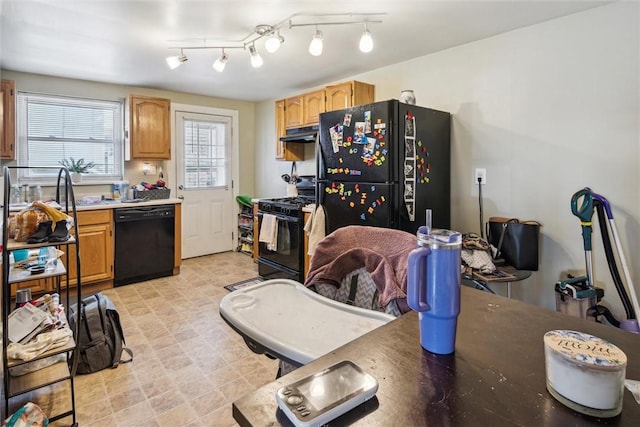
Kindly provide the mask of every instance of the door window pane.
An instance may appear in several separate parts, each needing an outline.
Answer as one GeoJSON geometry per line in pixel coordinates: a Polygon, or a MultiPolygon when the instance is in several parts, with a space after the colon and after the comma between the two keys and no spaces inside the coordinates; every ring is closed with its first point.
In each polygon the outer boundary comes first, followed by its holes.
{"type": "Polygon", "coordinates": [[[227,129],[226,123],[184,118],[184,185],[185,189],[192,189],[218,187],[227,185],[227,161],[225,140],[227,129]]]}

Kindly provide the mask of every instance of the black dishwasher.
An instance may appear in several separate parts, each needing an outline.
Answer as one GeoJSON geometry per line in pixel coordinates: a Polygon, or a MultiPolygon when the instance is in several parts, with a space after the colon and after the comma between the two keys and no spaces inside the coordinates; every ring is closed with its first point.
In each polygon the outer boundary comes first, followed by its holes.
{"type": "Polygon", "coordinates": [[[174,205],[161,205],[159,206],[144,206],[132,208],[119,208],[114,210],[115,216],[115,251],[114,274],[114,286],[120,286],[161,277],[173,275],[175,246],[175,209],[174,205]]]}

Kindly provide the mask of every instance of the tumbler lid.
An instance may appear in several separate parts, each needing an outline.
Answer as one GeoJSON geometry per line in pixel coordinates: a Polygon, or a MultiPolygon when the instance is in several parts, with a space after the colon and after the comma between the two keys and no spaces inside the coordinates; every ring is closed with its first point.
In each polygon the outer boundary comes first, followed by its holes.
{"type": "Polygon", "coordinates": [[[460,232],[444,229],[431,229],[425,226],[420,226],[417,232],[417,237],[418,245],[422,246],[453,247],[461,247],[462,237],[460,232]]]}

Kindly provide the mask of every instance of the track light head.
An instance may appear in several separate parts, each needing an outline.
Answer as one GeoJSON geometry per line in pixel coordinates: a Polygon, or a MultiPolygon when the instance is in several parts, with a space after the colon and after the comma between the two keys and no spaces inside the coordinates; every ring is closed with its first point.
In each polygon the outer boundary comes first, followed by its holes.
{"type": "Polygon", "coordinates": [[[323,46],[323,35],[321,31],[317,29],[316,28],[316,32],[309,46],[309,53],[314,56],[319,56],[322,54],[323,46]]]}
{"type": "Polygon", "coordinates": [[[263,64],[264,63],[262,58],[256,50],[254,45],[250,45],[252,46],[249,46],[249,50],[251,57],[251,64],[253,68],[260,68],[263,64]]]}
{"type": "Polygon", "coordinates": [[[215,71],[219,72],[223,72],[229,57],[228,55],[223,48],[221,56],[216,59],[212,66],[215,71]]]}
{"type": "Polygon", "coordinates": [[[183,53],[182,48],[180,51],[180,55],[171,56],[166,58],[166,61],[170,69],[174,69],[178,67],[183,63],[187,61],[188,59],[183,53]]]}
{"type": "Polygon", "coordinates": [[[368,53],[372,51],[373,47],[373,40],[370,32],[368,31],[366,23],[365,24],[365,28],[363,33],[360,39],[359,46],[360,51],[364,53],[368,53]]]}
{"type": "Polygon", "coordinates": [[[279,33],[277,34],[273,34],[266,39],[265,44],[265,49],[270,53],[274,53],[279,49],[281,44],[284,42],[284,38],[279,33]]]}

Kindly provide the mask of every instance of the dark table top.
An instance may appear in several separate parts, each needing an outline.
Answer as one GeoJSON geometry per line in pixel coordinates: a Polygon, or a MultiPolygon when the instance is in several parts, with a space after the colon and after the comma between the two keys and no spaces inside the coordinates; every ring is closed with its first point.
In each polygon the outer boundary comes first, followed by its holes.
{"type": "Polygon", "coordinates": [[[247,394],[233,403],[233,417],[242,426],[290,425],[285,415],[278,409],[274,394],[279,387],[321,370],[341,360],[352,360],[379,380],[379,389],[375,397],[334,421],[330,425],[352,424],[366,426],[419,425],[448,426],[566,426],[601,425],[640,426],[640,406],[625,388],[622,414],[613,418],[597,419],[573,411],[554,399],[546,389],[543,336],[548,330],[567,329],[590,333],[616,345],[626,353],[628,360],[625,378],[640,380],[640,336],[607,325],[599,324],[462,286],[461,313],[459,317],[455,354],[447,356],[438,356],[423,350],[419,342],[418,315],[411,312],[282,377],[247,394]]]}

